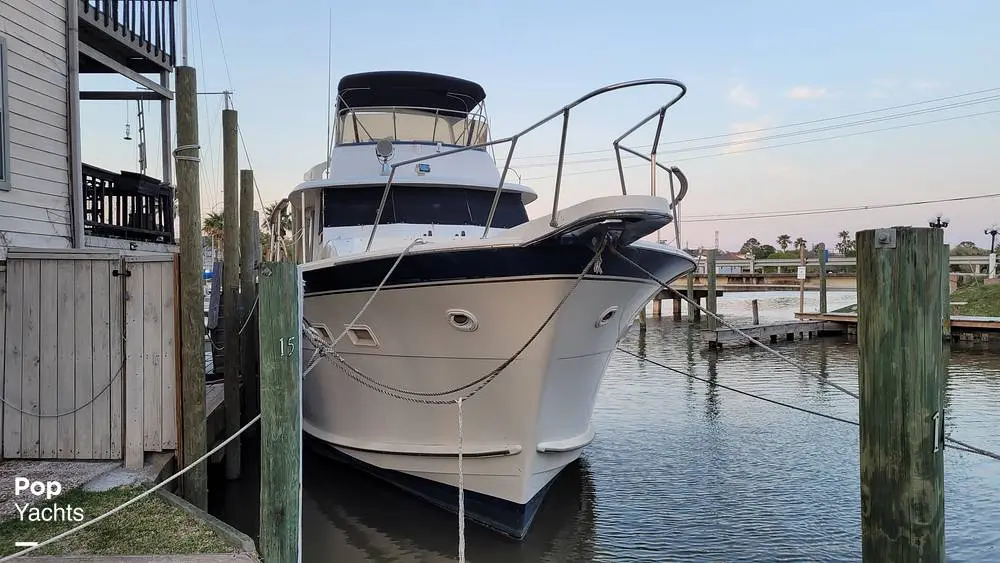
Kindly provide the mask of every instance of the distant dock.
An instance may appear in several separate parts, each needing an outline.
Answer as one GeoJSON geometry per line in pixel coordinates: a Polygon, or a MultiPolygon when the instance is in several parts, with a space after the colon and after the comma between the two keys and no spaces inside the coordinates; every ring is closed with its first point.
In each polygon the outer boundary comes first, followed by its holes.
{"type": "MultiPolygon", "coordinates": [[[[1000,318],[993,317],[950,315],[951,337],[952,341],[967,341],[1000,342],[1000,318]]],[[[804,322],[826,322],[840,325],[850,334],[855,333],[858,320],[858,312],[844,312],[808,313],[796,313],[795,317],[804,322]]]]}
{"type": "Polygon", "coordinates": [[[702,341],[708,344],[710,348],[747,345],[751,343],[741,332],[748,336],[765,343],[776,343],[780,340],[785,341],[803,340],[825,335],[838,334],[845,332],[845,327],[842,323],[820,320],[799,320],[737,327],[739,331],[729,328],[719,328],[712,330],[702,330],[701,335],[702,341]]]}

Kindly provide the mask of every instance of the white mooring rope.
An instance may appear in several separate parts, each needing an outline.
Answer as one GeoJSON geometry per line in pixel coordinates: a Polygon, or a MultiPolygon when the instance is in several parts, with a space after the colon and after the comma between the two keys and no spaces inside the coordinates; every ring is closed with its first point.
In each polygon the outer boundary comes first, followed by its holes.
{"type": "Polygon", "coordinates": [[[463,452],[463,413],[462,408],[463,398],[459,397],[456,402],[458,406],[458,521],[458,542],[458,557],[459,563],[465,563],[465,514],[464,491],[463,452]]]}

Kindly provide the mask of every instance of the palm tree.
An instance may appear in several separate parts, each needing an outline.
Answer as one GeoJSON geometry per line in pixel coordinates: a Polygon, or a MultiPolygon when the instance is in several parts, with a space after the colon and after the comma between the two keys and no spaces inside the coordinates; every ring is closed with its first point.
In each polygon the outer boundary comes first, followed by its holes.
{"type": "Polygon", "coordinates": [[[806,248],[807,240],[802,237],[798,237],[795,241],[794,244],[796,249],[804,249],[806,248]]]}
{"type": "MultiPolygon", "coordinates": [[[[286,207],[281,213],[279,225],[280,230],[279,235],[280,238],[284,238],[286,234],[292,230],[292,220],[291,216],[288,212],[286,207]]],[[[262,219],[265,223],[264,230],[269,232],[270,228],[268,222],[273,214],[277,206],[281,202],[275,201],[265,206],[263,210],[263,215],[262,219]]]]}
{"type": "Polygon", "coordinates": [[[211,212],[204,218],[203,227],[203,232],[212,239],[214,246],[218,247],[222,240],[224,231],[224,218],[222,214],[217,212],[211,212]]]}
{"type": "Polygon", "coordinates": [[[784,234],[779,235],[776,241],[779,246],[783,252],[786,251],[791,241],[790,235],[784,234]]]}

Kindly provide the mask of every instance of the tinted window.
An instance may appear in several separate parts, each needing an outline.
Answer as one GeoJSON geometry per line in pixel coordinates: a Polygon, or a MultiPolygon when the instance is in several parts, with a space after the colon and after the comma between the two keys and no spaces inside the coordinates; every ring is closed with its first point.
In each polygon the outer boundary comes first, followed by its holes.
{"type": "MultiPolygon", "coordinates": [[[[324,224],[329,227],[344,226],[371,225],[374,221],[385,187],[367,187],[369,188],[331,189],[326,189],[324,195],[324,224]]],[[[387,201],[379,224],[395,223],[392,201],[391,196],[387,201]]]]}
{"type": "MultiPolygon", "coordinates": [[[[466,189],[446,187],[408,187],[392,187],[379,224],[400,223],[470,225],[485,226],[495,193],[490,190],[466,189]]],[[[374,219],[385,187],[363,188],[327,188],[324,195],[324,216],[326,227],[349,226],[371,224],[374,219]]],[[[528,220],[520,193],[503,192],[492,223],[492,227],[509,228],[523,223],[528,220]]]]}

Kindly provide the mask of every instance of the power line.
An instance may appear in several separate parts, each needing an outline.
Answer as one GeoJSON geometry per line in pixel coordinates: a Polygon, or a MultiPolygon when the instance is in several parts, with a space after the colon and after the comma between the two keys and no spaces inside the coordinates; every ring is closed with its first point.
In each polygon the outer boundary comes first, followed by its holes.
{"type": "MultiPolygon", "coordinates": [[[[792,142],[730,151],[690,157],[672,160],[673,163],[704,159],[785,147],[845,138],[873,133],[895,130],[938,123],[970,118],[999,113],[1000,109],[970,114],[968,114],[926,121],[868,130],[813,139],[808,139],[792,142]]],[[[563,172],[562,177],[613,171],[618,171],[617,167],[570,172],[563,172]]],[[[555,178],[555,174],[546,176],[530,177],[524,177],[523,181],[555,178]]],[[[638,165],[623,166],[622,169],[639,168],[648,168],[649,164],[636,164],[638,165]]]]}
{"type": "MultiPolygon", "coordinates": [[[[725,142],[662,151],[658,151],[658,155],[673,154],[728,147],[737,144],[746,144],[791,137],[882,122],[931,113],[967,107],[996,101],[1000,100],[1000,95],[996,95],[939,106],[862,120],[790,132],[745,139],[736,139],[725,142]]],[[[565,163],[572,165],[590,163],[616,161],[616,156],[605,157],[572,161],[565,163]]],[[[536,163],[520,165],[520,169],[553,166],[549,163],[536,163]]],[[[628,153],[624,158],[639,158],[628,153]]],[[[746,133],[736,133],[735,135],[743,135],[746,133]]]]}
{"type": "MultiPolygon", "coordinates": [[[[763,132],[849,118],[922,105],[992,92],[1000,91],[1000,86],[978,90],[898,105],[816,119],[760,128],[741,132],[720,134],[677,140],[660,142],[660,146],[725,138],[739,135],[763,132]]],[[[557,158],[559,154],[536,154],[534,155],[524,155],[513,158],[516,160],[534,158],[557,158]]],[[[565,153],[569,155],[597,154],[607,152],[609,148],[565,153]]],[[[647,148],[652,146],[650,143],[645,145],[639,145],[634,148],[647,148]]]]}
{"type": "Polygon", "coordinates": [[[220,20],[217,12],[215,0],[211,0],[211,5],[216,25],[222,55],[226,71],[229,88],[230,92],[233,90],[233,86],[229,63],[226,54],[220,20]]]}
{"type": "Polygon", "coordinates": [[[692,216],[684,219],[685,222],[710,222],[787,217],[849,212],[902,207],[941,203],[986,199],[1000,197],[1000,193],[992,193],[970,196],[966,196],[928,200],[880,204],[835,208],[793,210],[774,212],[763,212],[747,214],[729,214],[692,216]]]}

